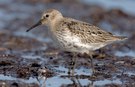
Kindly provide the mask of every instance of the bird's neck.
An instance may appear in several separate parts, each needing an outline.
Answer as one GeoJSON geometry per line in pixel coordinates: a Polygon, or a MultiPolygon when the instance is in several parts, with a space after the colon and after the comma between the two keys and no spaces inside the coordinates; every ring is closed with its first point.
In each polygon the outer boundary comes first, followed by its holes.
{"type": "Polygon", "coordinates": [[[54,19],[55,20],[50,21],[49,26],[52,30],[53,29],[59,25],[59,24],[63,19],[63,17],[58,17],[54,19]]]}

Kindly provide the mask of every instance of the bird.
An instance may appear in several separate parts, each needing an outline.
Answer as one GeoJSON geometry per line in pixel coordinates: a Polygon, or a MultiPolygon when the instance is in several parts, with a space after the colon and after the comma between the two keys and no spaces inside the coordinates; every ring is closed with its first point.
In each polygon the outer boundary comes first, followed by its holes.
{"type": "Polygon", "coordinates": [[[52,40],[55,42],[57,48],[62,51],[68,51],[73,53],[74,55],[72,62],[73,66],[73,70],[72,72],[74,75],[74,70],[76,62],[76,54],[79,53],[85,53],[89,55],[90,55],[91,65],[91,67],[94,74],[95,71],[92,60],[93,59],[92,54],[93,56],[93,51],[94,51],[112,43],[118,41],[122,41],[128,38],[124,36],[118,36],[114,35],[111,33],[89,23],[85,22],[75,19],[68,17],[63,16],[61,12],[55,9],[49,9],[45,11],[44,11],[42,16],[40,20],[34,25],[27,30],[25,31],[28,32],[36,27],[40,25],[46,25],[49,29],[49,31],[51,35],[52,40]]]}

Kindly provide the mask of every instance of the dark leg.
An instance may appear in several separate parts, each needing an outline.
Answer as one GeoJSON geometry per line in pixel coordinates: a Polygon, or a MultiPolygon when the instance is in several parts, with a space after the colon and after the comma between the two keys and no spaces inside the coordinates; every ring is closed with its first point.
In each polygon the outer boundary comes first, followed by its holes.
{"type": "Polygon", "coordinates": [[[68,73],[69,73],[69,76],[71,73],[71,76],[75,76],[74,75],[76,64],[76,57],[77,57],[76,53],[73,53],[73,59],[72,57],[71,61],[68,73]]]}
{"type": "Polygon", "coordinates": [[[92,70],[92,74],[96,73],[95,72],[93,61],[92,55],[90,55],[90,61],[92,70]]]}
{"type": "Polygon", "coordinates": [[[75,69],[76,65],[76,61],[77,55],[76,53],[73,53],[73,57],[72,68],[71,67],[72,71],[71,75],[74,76],[75,69]]]}
{"type": "Polygon", "coordinates": [[[95,72],[95,70],[93,62],[93,52],[89,52],[90,60],[90,62],[92,70],[92,76],[95,72]]]}

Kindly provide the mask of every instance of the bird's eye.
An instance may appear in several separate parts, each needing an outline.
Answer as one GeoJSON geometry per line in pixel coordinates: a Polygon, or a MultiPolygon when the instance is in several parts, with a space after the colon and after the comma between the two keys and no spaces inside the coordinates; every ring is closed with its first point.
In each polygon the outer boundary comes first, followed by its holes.
{"type": "Polygon", "coordinates": [[[49,15],[46,15],[46,17],[49,17],[49,15]]]}

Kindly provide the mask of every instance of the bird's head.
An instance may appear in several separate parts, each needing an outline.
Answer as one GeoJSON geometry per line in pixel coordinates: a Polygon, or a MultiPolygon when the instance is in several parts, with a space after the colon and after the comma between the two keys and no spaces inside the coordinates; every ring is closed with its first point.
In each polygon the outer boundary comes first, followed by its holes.
{"type": "Polygon", "coordinates": [[[48,9],[50,10],[45,11],[42,16],[40,20],[34,25],[27,30],[27,32],[40,25],[43,25],[50,26],[57,21],[62,18],[63,18],[62,14],[57,10],[53,9],[48,9]]]}

